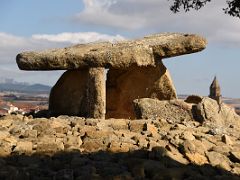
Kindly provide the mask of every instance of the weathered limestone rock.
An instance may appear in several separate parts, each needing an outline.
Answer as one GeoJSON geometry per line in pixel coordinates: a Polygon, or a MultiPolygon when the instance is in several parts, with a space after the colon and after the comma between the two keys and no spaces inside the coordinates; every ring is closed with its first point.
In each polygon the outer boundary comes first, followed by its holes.
{"type": "Polygon", "coordinates": [[[145,98],[155,98],[161,100],[168,100],[176,98],[176,92],[168,71],[162,63],[162,59],[175,56],[197,52],[203,50],[206,45],[206,40],[199,36],[191,34],[169,33],[165,33],[147,36],[141,39],[114,43],[106,42],[83,44],[61,49],[57,49],[40,52],[27,52],[18,54],[16,58],[19,68],[23,70],[60,70],[64,69],[69,71],[65,72],[53,88],[50,95],[49,102],[49,111],[51,116],[64,115],[79,116],[104,119],[107,112],[107,118],[135,118],[134,109],[132,103],[134,99],[145,98]],[[105,86],[104,68],[109,68],[108,77],[106,86],[105,86]],[[106,108],[106,87],[107,89],[107,111],[106,108]]]}
{"type": "Polygon", "coordinates": [[[80,137],[78,136],[74,136],[70,135],[72,136],[66,136],[68,137],[64,138],[64,143],[65,147],[69,148],[69,147],[73,146],[72,147],[76,146],[74,147],[80,147],[81,144],[82,146],[82,141],[80,137]]]}
{"type": "Polygon", "coordinates": [[[208,158],[210,163],[214,166],[217,166],[227,170],[230,170],[231,169],[229,164],[230,160],[225,156],[219,153],[215,152],[207,152],[206,154],[208,158]]]}
{"type": "Polygon", "coordinates": [[[57,49],[40,52],[26,52],[17,55],[17,63],[20,69],[25,70],[54,70],[77,69],[91,67],[103,67],[108,68],[112,67],[117,68],[125,68],[135,64],[138,66],[155,66],[159,59],[171,57],[186,54],[188,54],[200,51],[204,49],[206,45],[206,40],[199,36],[191,34],[169,33],[165,33],[161,34],[157,34],[148,36],[142,39],[112,43],[108,42],[98,43],[83,44],[61,49],[57,49]]]}
{"type": "Polygon", "coordinates": [[[6,131],[0,130],[0,140],[3,140],[10,136],[10,133],[9,132],[5,130],[6,131]]]}
{"type": "Polygon", "coordinates": [[[196,95],[192,95],[188,96],[185,100],[186,103],[192,103],[197,104],[201,102],[203,98],[202,96],[196,95]]]}
{"type": "Polygon", "coordinates": [[[188,104],[181,100],[160,101],[160,100],[148,98],[141,98],[143,99],[138,99],[134,100],[134,101],[135,110],[137,118],[142,119],[156,119],[160,118],[168,120],[172,122],[176,122],[189,121],[193,119],[192,117],[191,110],[191,105],[188,104]]]}
{"type": "Polygon", "coordinates": [[[186,153],[185,155],[190,162],[194,164],[200,165],[207,164],[208,162],[207,158],[204,156],[198,153],[186,153]]]}
{"type": "Polygon", "coordinates": [[[227,105],[223,103],[219,104],[217,101],[207,97],[204,97],[200,103],[193,107],[193,111],[195,118],[199,121],[204,123],[213,125],[221,127],[228,127],[231,125],[236,125],[236,126],[240,127],[240,116],[239,116],[235,113],[234,109],[227,105]]]}
{"type": "Polygon", "coordinates": [[[219,102],[223,101],[221,99],[222,96],[221,95],[221,89],[217,79],[216,76],[215,76],[213,81],[210,86],[210,92],[209,97],[219,102]]]}
{"type": "Polygon", "coordinates": [[[14,152],[19,153],[19,154],[24,153],[28,154],[32,153],[32,151],[33,143],[29,141],[19,141],[14,149],[14,152]]]}
{"type": "Polygon", "coordinates": [[[85,116],[86,114],[85,106],[86,102],[86,88],[88,77],[88,69],[80,71],[76,70],[70,70],[65,72],[57,82],[53,88],[52,88],[49,99],[49,110],[52,116],[53,115],[68,115],[85,116]]]}
{"type": "Polygon", "coordinates": [[[161,62],[155,67],[150,66],[146,67],[141,67],[133,66],[129,68],[124,70],[116,69],[109,69],[107,76],[107,119],[112,117],[117,118],[129,118],[134,119],[135,117],[133,102],[133,100],[141,98],[156,98],[162,100],[166,100],[175,99],[177,95],[176,96],[176,91],[169,74],[165,66],[161,62]]]}
{"type": "Polygon", "coordinates": [[[106,95],[105,91],[105,87],[104,68],[90,68],[79,71],[80,70],[70,70],[65,72],[58,81],[51,91],[49,101],[49,107],[50,115],[67,115],[88,117],[97,118],[105,118],[105,99],[106,95]]]}
{"type": "Polygon", "coordinates": [[[9,143],[5,141],[0,141],[0,157],[2,157],[7,156],[11,154],[12,148],[11,143],[9,143]]]}
{"type": "Polygon", "coordinates": [[[42,154],[46,153],[47,154],[54,154],[52,153],[58,152],[62,150],[64,150],[64,146],[62,142],[60,143],[53,143],[45,142],[47,143],[40,142],[38,144],[37,142],[36,153],[42,154]]]}
{"type": "Polygon", "coordinates": [[[87,92],[87,116],[93,118],[105,119],[106,109],[106,93],[104,68],[90,68],[89,70],[89,74],[87,92]]]}
{"type": "Polygon", "coordinates": [[[232,151],[234,152],[230,152],[230,159],[234,162],[240,163],[240,151],[236,152],[232,151]]]}
{"type": "Polygon", "coordinates": [[[231,144],[233,143],[231,139],[228,135],[224,135],[222,136],[222,140],[225,144],[229,145],[233,145],[231,144]]]}
{"type": "Polygon", "coordinates": [[[185,140],[191,140],[189,141],[195,140],[195,138],[191,132],[190,131],[186,131],[182,133],[181,138],[185,140]]]}
{"type": "Polygon", "coordinates": [[[226,133],[231,139],[232,143],[223,143],[223,135],[212,135],[207,132],[212,127],[206,127],[204,123],[193,123],[194,119],[186,123],[171,123],[170,121],[162,119],[140,119],[136,120],[120,119],[111,119],[107,120],[99,119],[88,119],[77,117],[59,116],[61,117],[48,119],[42,118],[36,119],[18,118],[14,120],[15,116],[9,116],[5,117],[0,117],[0,123],[10,121],[11,125],[1,128],[1,131],[9,133],[3,133],[0,142],[0,179],[63,179],[131,179],[239,179],[240,171],[240,145],[239,141],[240,137],[239,130],[236,126],[232,127],[226,127],[226,133]],[[41,133],[37,136],[19,136],[19,133],[10,133],[14,126],[16,132],[22,130],[21,134],[28,134],[29,130],[39,131],[41,133]],[[235,130],[237,133],[232,134],[235,130]]]}

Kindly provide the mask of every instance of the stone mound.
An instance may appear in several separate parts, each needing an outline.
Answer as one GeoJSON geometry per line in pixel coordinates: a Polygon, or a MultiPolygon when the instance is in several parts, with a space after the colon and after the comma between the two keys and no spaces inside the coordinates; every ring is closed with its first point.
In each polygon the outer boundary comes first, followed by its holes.
{"type": "MultiPolygon", "coordinates": [[[[123,119],[87,119],[78,117],[62,116],[48,119],[44,118],[38,118],[24,117],[20,115],[13,115],[5,116],[0,118],[0,179],[31,179],[35,180],[66,179],[70,180],[75,179],[79,180],[82,179],[239,179],[240,173],[240,127],[236,125],[232,126],[222,126],[221,130],[217,130],[215,126],[198,122],[189,116],[189,114],[185,114],[187,118],[186,120],[181,120],[159,117],[148,119],[131,120],[123,119]]],[[[178,107],[182,107],[189,113],[189,108],[173,101],[172,100],[169,104],[163,103],[168,107],[172,107],[168,104],[178,107]]]]}

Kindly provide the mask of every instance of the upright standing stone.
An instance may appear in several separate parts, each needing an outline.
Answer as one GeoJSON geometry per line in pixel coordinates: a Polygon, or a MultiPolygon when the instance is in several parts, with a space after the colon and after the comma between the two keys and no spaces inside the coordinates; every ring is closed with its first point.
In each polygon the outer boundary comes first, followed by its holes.
{"type": "Polygon", "coordinates": [[[217,76],[215,76],[213,81],[210,87],[210,93],[209,97],[219,102],[221,101],[221,91],[219,83],[216,77],[217,76]]]}
{"type": "Polygon", "coordinates": [[[56,83],[51,90],[49,98],[49,111],[51,116],[66,115],[79,116],[83,116],[85,117],[87,113],[86,110],[86,92],[88,77],[89,72],[88,68],[83,70],[69,70],[63,73],[63,74],[56,83]]]}
{"type": "Polygon", "coordinates": [[[143,67],[133,66],[129,68],[124,70],[120,69],[114,69],[110,68],[107,75],[107,111],[106,118],[127,118],[134,119],[136,118],[133,104],[133,100],[141,98],[155,98],[161,100],[167,100],[174,99],[177,97],[175,88],[173,84],[170,76],[166,68],[160,60],[156,67],[146,66],[148,67],[143,67]]]}
{"type": "Polygon", "coordinates": [[[89,74],[87,92],[87,106],[88,116],[92,118],[98,118],[103,119],[105,118],[106,110],[106,100],[105,73],[105,69],[103,68],[90,68],[89,70],[89,74]]]}
{"type": "Polygon", "coordinates": [[[65,72],[58,81],[51,91],[49,99],[49,107],[50,115],[54,116],[63,115],[80,116],[94,118],[105,118],[105,109],[106,103],[105,83],[104,68],[88,68],[90,69],[76,70],[70,70],[65,72]]]}

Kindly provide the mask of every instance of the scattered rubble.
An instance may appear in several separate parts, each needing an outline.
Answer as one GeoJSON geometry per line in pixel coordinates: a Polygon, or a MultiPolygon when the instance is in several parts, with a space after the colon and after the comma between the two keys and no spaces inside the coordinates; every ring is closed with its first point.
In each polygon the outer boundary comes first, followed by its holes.
{"type": "Polygon", "coordinates": [[[9,115],[0,118],[0,179],[92,179],[206,179],[239,179],[240,173],[240,141],[239,126],[229,127],[222,127],[221,133],[214,134],[210,133],[212,127],[200,123],[190,118],[186,121],[177,121],[173,115],[173,120],[169,121],[161,117],[150,119],[129,120],[125,119],[87,119],[78,117],[62,116],[48,119],[44,118],[35,118],[18,115],[9,115]]]}

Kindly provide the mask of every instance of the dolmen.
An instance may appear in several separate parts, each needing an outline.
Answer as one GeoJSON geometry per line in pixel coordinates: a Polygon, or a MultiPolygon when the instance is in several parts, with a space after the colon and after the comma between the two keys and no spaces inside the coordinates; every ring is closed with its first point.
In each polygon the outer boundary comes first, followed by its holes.
{"type": "Polygon", "coordinates": [[[110,42],[100,42],[85,44],[81,44],[60,49],[53,49],[40,52],[24,52],[17,55],[16,59],[18,66],[21,70],[66,70],[51,90],[49,98],[49,112],[52,116],[65,115],[78,116],[92,118],[127,118],[132,119],[136,118],[133,105],[133,100],[141,98],[155,98],[161,100],[171,100],[177,98],[177,94],[169,73],[162,61],[165,58],[198,52],[205,49],[207,43],[205,39],[197,35],[192,34],[172,33],[161,33],[147,36],[141,39],[133,40],[126,40],[114,43],[110,42]]]}

